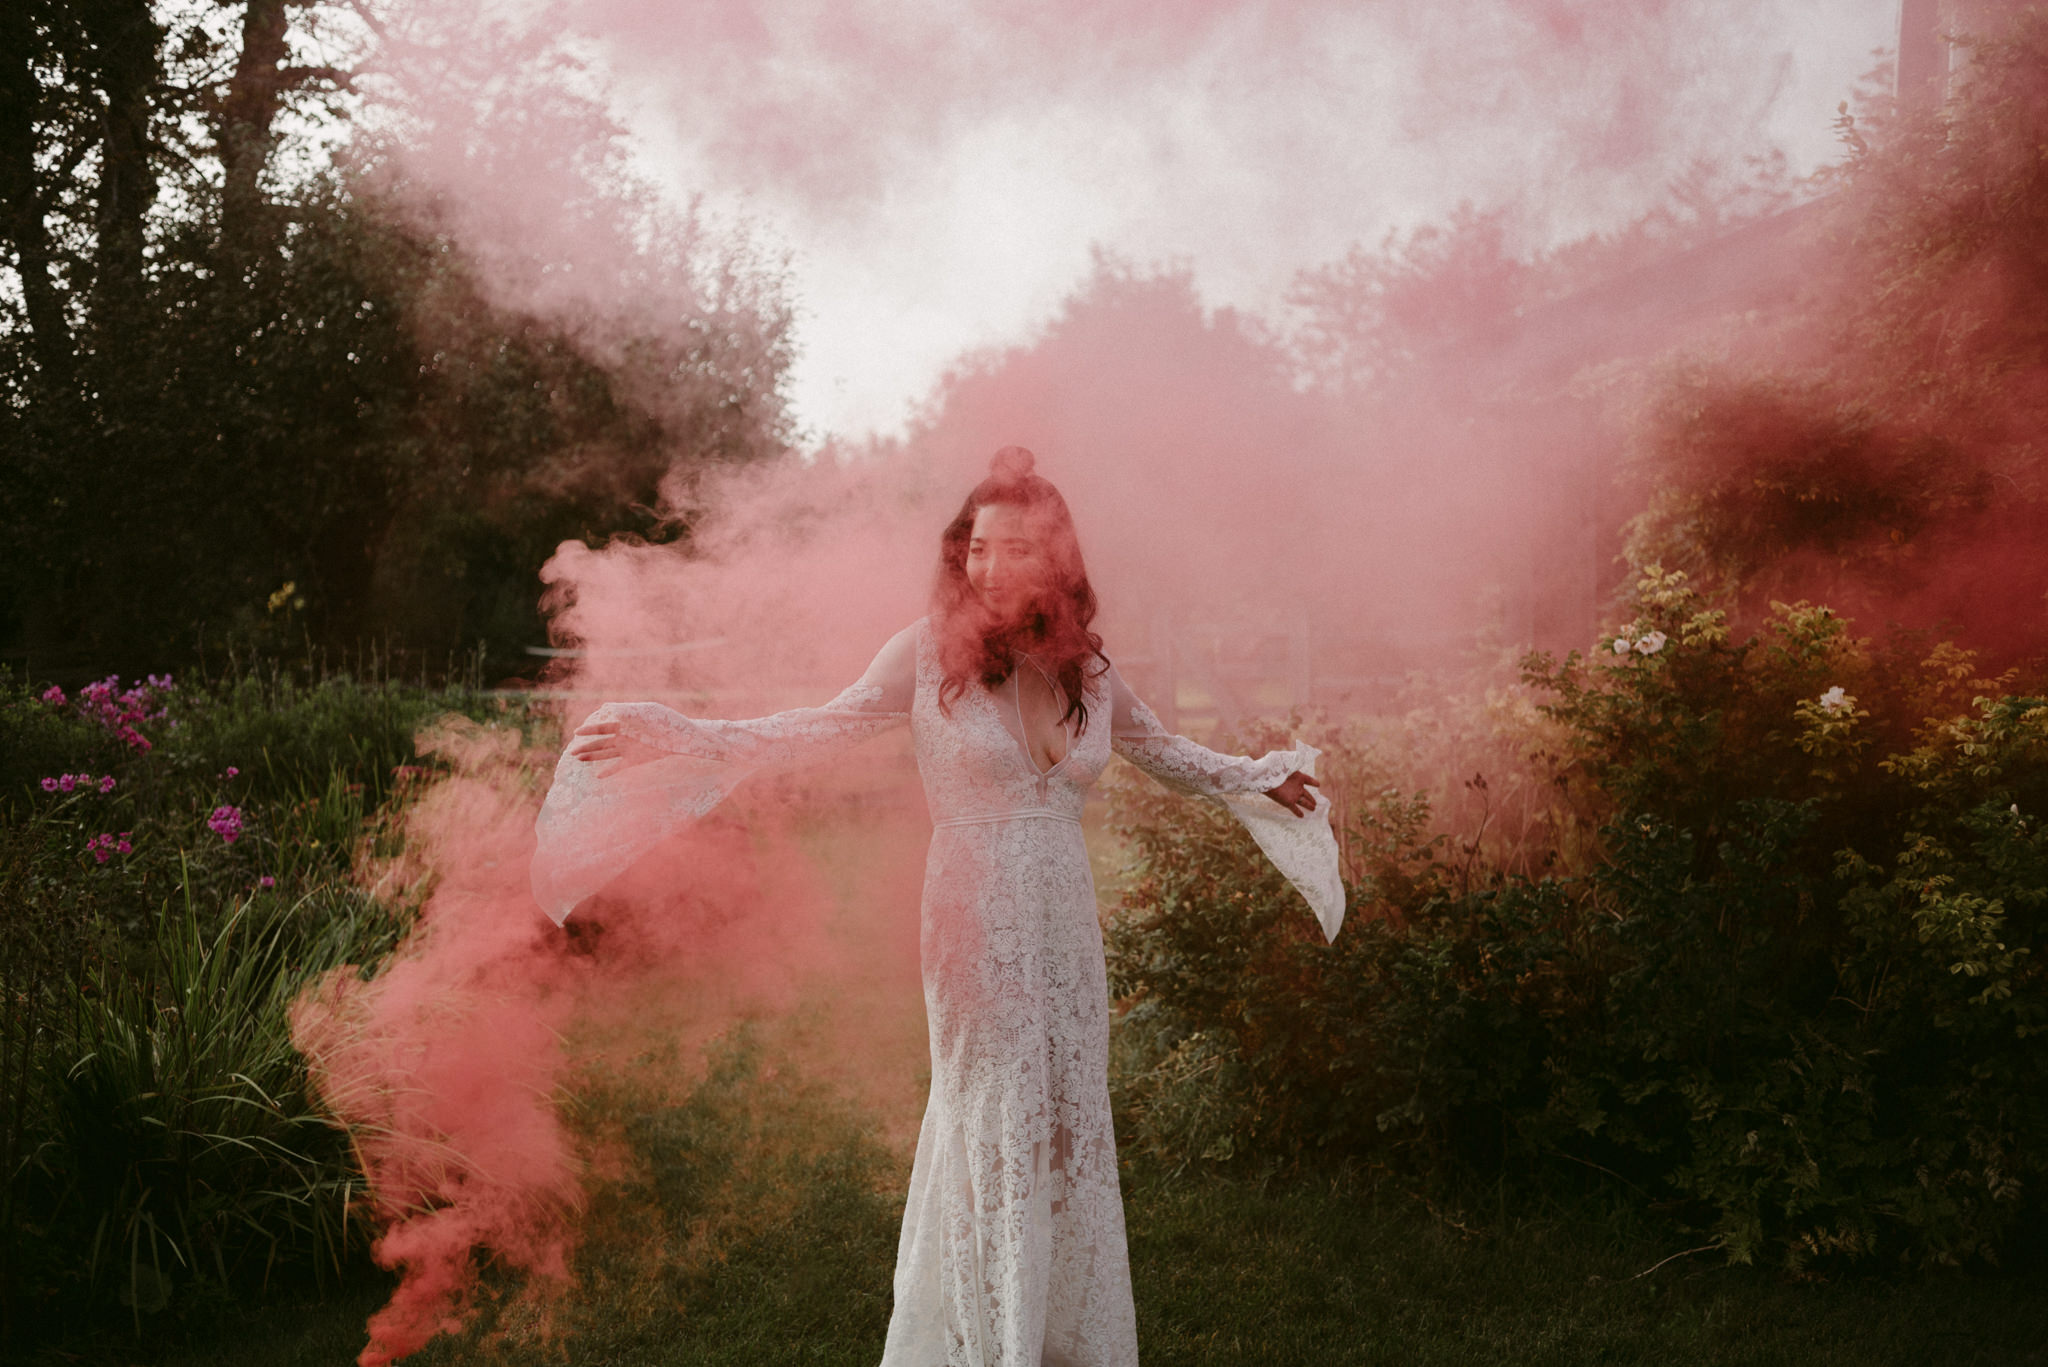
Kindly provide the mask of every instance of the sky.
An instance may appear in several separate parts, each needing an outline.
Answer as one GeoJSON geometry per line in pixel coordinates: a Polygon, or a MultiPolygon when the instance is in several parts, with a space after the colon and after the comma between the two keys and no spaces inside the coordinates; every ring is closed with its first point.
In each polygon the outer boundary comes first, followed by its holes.
{"type": "Polygon", "coordinates": [[[781,0],[765,3],[575,0],[564,9],[616,100],[644,174],[680,201],[694,196],[789,255],[801,321],[792,399],[810,437],[896,431],[963,354],[1027,340],[1089,271],[1092,251],[1190,268],[1207,302],[1277,316],[1294,273],[1397,230],[1444,218],[1462,202],[1511,209],[1527,247],[1626,222],[1693,156],[1733,161],[1779,149],[1799,174],[1833,159],[1835,109],[1894,37],[1898,0],[1464,0],[1460,4],[1199,0],[1001,5],[974,0],[781,0]]]}

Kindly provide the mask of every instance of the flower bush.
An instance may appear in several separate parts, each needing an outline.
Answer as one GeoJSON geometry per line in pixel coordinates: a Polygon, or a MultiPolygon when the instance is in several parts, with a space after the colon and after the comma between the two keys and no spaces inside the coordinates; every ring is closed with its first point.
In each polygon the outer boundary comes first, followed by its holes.
{"type": "Polygon", "coordinates": [[[102,795],[110,793],[116,785],[116,779],[111,775],[96,777],[89,774],[66,774],[42,778],[39,784],[45,793],[72,792],[80,788],[96,791],[102,795]]]}
{"type": "Polygon", "coordinates": [[[1604,637],[1592,657],[1530,658],[1523,683],[1561,732],[1543,776],[1599,825],[1599,844],[1585,859],[1511,868],[1448,831],[1368,747],[1328,736],[1353,915],[1335,946],[1324,946],[1297,898],[1218,814],[1127,782],[1113,784],[1113,814],[1136,864],[1108,934],[1113,987],[1123,1000],[1121,1098],[1136,1139],[1185,1162],[1342,1153],[1434,1171],[1604,1173],[1739,1260],[1888,1257],[1941,1263],[1995,1258],[2017,1228],[2039,1215],[2048,1162],[2048,976],[2042,964],[2048,872],[2048,699],[2017,691],[2017,677],[1977,678],[1970,655],[1949,646],[1874,649],[1825,608],[1782,603],[1757,633],[1740,640],[1682,576],[1650,569],[1636,589],[1634,628],[1604,637]]]}
{"type": "Polygon", "coordinates": [[[350,877],[357,852],[392,838],[379,807],[421,792],[433,772],[413,751],[415,729],[450,708],[494,716],[495,705],[473,694],[250,675],[173,689],[167,677],[124,689],[110,678],[66,698],[61,688],[29,689],[0,669],[0,999],[0,1278],[11,1323],[23,1341],[113,1312],[143,1328],[260,1287],[331,1275],[355,1256],[361,1225],[344,1217],[356,1173],[346,1140],[310,1103],[283,1011],[302,983],[337,963],[374,964],[402,928],[403,912],[374,902],[350,877]]]}
{"type": "Polygon", "coordinates": [[[98,863],[105,864],[113,854],[125,855],[132,852],[131,838],[132,832],[124,831],[117,834],[103,833],[87,841],[86,852],[92,855],[98,863]]]}
{"type": "MultiPolygon", "coordinates": [[[[152,748],[153,742],[139,731],[138,727],[163,720],[167,713],[165,702],[173,687],[171,676],[151,674],[143,682],[122,690],[117,674],[85,685],[73,706],[79,715],[96,723],[133,749],[146,750],[152,748]]],[[[42,696],[44,701],[58,707],[67,705],[62,689],[52,685],[42,696]]]]}
{"type": "Polygon", "coordinates": [[[244,819],[241,809],[231,805],[223,804],[214,808],[205,821],[207,825],[226,844],[232,845],[242,834],[244,819]]]}

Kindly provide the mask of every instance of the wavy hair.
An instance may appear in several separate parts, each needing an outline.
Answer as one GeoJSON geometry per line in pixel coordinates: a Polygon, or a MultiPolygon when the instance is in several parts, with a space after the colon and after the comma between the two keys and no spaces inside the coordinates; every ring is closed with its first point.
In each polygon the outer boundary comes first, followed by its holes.
{"type": "Polygon", "coordinates": [[[991,461],[990,474],[970,492],[957,515],[943,531],[932,603],[942,677],[938,703],[945,712],[973,680],[992,690],[1011,675],[1017,653],[1031,654],[1044,664],[1070,700],[1062,721],[1072,716],[1086,729],[1085,683],[1107,671],[1101,637],[1089,628],[1098,609],[1068,507],[1054,485],[1033,473],[1035,459],[1028,449],[1014,445],[999,450],[991,461]],[[1021,508],[1044,530],[1050,575],[1014,623],[996,621],[966,578],[966,558],[977,513],[991,504],[1021,508]]]}

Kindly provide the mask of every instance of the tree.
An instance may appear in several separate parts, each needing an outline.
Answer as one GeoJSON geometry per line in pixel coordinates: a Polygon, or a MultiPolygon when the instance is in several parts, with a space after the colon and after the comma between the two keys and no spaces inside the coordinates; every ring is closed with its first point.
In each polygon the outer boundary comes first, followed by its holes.
{"type": "Polygon", "coordinates": [[[569,312],[500,288],[505,261],[477,248],[481,233],[408,176],[358,93],[357,66],[393,66],[375,13],[305,0],[247,0],[229,7],[153,6],[143,0],[27,1],[0,16],[0,411],[0,645],[40,668],[159,670],[211,640],[351,646],[371,639],[439,654],[486,639],[505,665],[539,634],[536,570],[560,538],[674,534],[657,508],[657,488],[679,462],[762,458],[786,447],[787,314],[778,274],[684,216],[668,215],[620,174],[609,124],[562,118],[582,107],[546,61],[499,81],[531,117],[571,126],[556,206],[578,235],[624,244],[611,296],[634,306],[569,312]],[[307,154],[309,129],[344,148],[327,166],[307,154]],[[294,57],[315,48],[339,55],[334,65],[294,57]]]}
{"type": "Polygon", "coordinates": [[[1876,629],[1886,623],[1955,632],[1997,657],[2014,658],[2048,647],[2048,478],[2036,452],[2048,408],[2048,98],[2048,15],[2029,10],[2000,32],[1961,41],[1968,58],[1950,100],[1842,122],[1850,154],[1827,210],[1833,270],[1815,286],[1803,316],[1746,334],[1733,362],[1691,366],[1673,376],[1644,427],[1642,468],[1658,492],[1632,534],[1632,558],[1691,570],[1732,597],[1746,619],[1761,619],[1773,599],[1824,601],[1876,629]]]}

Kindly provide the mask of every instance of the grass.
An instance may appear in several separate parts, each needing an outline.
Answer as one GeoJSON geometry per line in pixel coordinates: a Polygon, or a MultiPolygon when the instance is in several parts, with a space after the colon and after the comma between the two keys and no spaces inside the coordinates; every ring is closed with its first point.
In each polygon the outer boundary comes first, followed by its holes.
{"type": "Polygon", "coordinates": [[[1794,1284],[1771,1272],[1676,1260],[1649,1271],[1676,1249],[1582,1212],[1467,1219],[1434,1212],[1414,1196],[1390,1187],[1349,1191],[1328,1182],[1174,1184],[1156,1176],[1136,1182],[1128,1200],[1142,1341],[1148,1362],[1175,1364],[1516,1364],[1520,1367],[1623,1363],[1735,1367],[1876,1367],[1880,1364],[2047,1364],[2048,1312],[2037,1277],[1961,1275],[1794,1284]]]}
{"type": "MultiPolygon", "coordinates": [[[[1152,1367],[1499,1364],[1533,1367],[1642,1363],[1666,1367],[1891,1367],[2048,1364],[2048,1304],[2038,1271],[1790,1281],[1768,1270],[1721,1267],[1704,1258],[1664,1259],[1680,1249],[1630,1220],[1567,1207],[1448,1209],[1389,1183],[1296,1176],[1259,1181],[1209,1174],[1176,1176],[1143,1162],[1126,1169],[1126,1198],[1142,1352],[1152,1367]]],[[[874,1364],[881,1351],[904,1173],[900,1157],[879,1147],[840,1103],[744,1047],[728,1050],[690,1096],[654,1102],[624,1078],[594,1082],[582,1097],[589,1134],[631,1156],[617,1176],[596,1186],[575,1289],[543,1310],[487,1277],[482,1311],[464,1334],[437,1342],[412,1360],[424,1367],[574,1363],[577,1367],[874,1364]]],[[[359,1291],[340,1299],[236,1313],[162,1360],[177,1367],[280,1367],[351,1359],[376,1296],[359,1291]]]]}

